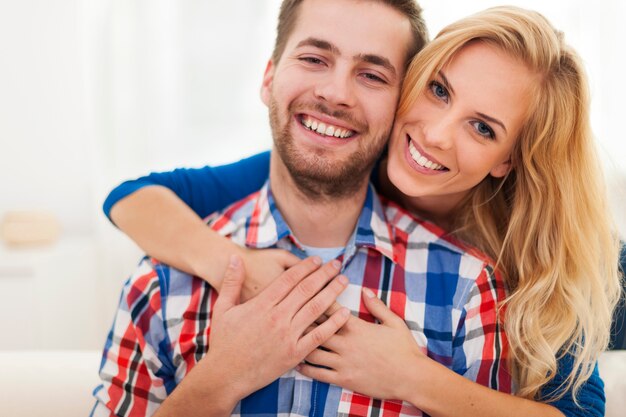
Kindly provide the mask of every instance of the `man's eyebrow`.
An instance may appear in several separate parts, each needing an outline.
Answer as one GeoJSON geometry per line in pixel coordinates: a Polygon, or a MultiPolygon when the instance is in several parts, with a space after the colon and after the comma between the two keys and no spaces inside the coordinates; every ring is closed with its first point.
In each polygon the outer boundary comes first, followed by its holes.
{"type": "Polygon", "coordinates": [[[299,42],[296,47],[297,48],[305,46],[312,46],[320,49],[327,50],[335,54],[340,54],[339,49],[334,45],[327,41],[318,38],[310,37],[299,42]]]}
{"type": "Polygon", "coordinates": [[[355,59],[375,65],[383,67],[393,74],[391,74],[394,78],[397,74],[395,67],[391,63],[389,59],[386,58],[379,55],[371,54],[361,54],[356,56],[355,55],[355,59]]]}
{"type": "MultiPolygon", "coordinates": [[[[361,54],[354,57],[354,59],[369,63],[375,65],[381,66],[388,70],[394,77],[398,74],[395,68],[391,63],[390,60],[379,55],[371,54],[361,54]]],[[[311,46],[320,49],[329,51],[337,55],[341,54],[339,48],[333,44],[325,40],[319,39],[320,38],[309,37],[299,42],[296,46],[296,48],[307,46],[311,46]]]]}

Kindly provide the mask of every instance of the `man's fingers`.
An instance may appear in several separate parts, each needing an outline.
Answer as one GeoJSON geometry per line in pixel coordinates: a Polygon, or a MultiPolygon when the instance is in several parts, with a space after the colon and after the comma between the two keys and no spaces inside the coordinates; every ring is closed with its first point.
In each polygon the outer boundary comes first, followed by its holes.
{"type": "MultiPolygon", "coordinates": [[[[300,309],[305,305],[316,299],[317,294],[322,292],[324,288],[328,285],[339,272],[342,264],[339,261],[333,260],[320,268],[297,284],[293,290],[285,297],[281,304],[281,308],[284,309],[286,315],[291,317],[295,316],[300,309]]],[[[320,300],[325,309],[318,312],[316,318],[322,315],[327,308],[335,301],[336,296],[327,303],[325,299],[320,300]]],[[[345,287],[347,283],[347,278],[341,277],[341,285],[345,287]]],[[[342,287],[339,292],[344,291],[342,287]]]]}
{"type": "Polygon", "coordinates": [[[336,370],[339,365],[340,361],[340,356],[334,352],[318,348],[313,350],[310,354],[305,357],[305,361],[311,364],[331,368],[336,370]]]}
{"type": "Polygon", "coordinates": [[[309,354],[315,349],[321,345],[334,335],[347,321],[351,315],[347,308],[341,308],[327,320],[322,324],[318,326],[310,332],[300,338],[297,349],[300,352],[305,355],[309,354]]]}
{"type": "Polygon", "coordinates": [[[232,255],[229,264],[225,273],[219,295],[214,307],[214,311],[218,314],[228,310],[239,303],[241,291],[245,277],[245,272],[241,258],[236,255],[232,255]]]}
{"type": "MultiPolygon", "coordinates": [[[[321,343],[320,347],[334,352],[341,352],[343,344],[343,338],[342,333],[345,328],[349,325],[350,320],[359,320],[355,317],[349,317],[347,322],[333,335],[322,344],[321,343]]],[[[318,327],[315,323],[305,330],[304,335],[308,334],[314,330],[318,327]]]]}
{"type": "Polygon", "coordinates": [[[332,384],[339,385],[338,380],[338,374],[336,370],[316,367],[308,364],[302,364],[298,365],[296,369],[303,375],[316,380],[323,382],[332,384]]]}
{"type": "Polygon", "coordinates": [[[340,303],[334,302],[330,307],[330,308],[326,310],[325,314],[326,316],[330,316],[342,307],[340,303]]]}
{"type": "MultiPolygon", "coordinates": [[[[334,303],[336,299],[347,287],[348,281],[345,276],[339,275],[338,277],[330,281],[323,289],[319,290],[315,287],[310,288],[305,291],[310,291],[314,295],[309,299],[307,299],[307,294],[302,291],[306,290],[298,290],[298,286],[283,302],[288,312],[293,311],[293,313],[287,313],[294,317],[292,323],[294,329],[298,332],[302,332],[313,323],[318,322],[319,325],[323,325],[329,319],[323,320],[319,319],[327,309],[334,303]],[[294,311],[293,308],[298,309],[294,311]]],[[[320,284],[320,282],[313,282],[311,284],[320,284]]]]}
{"type": "Polygon", "coordinates": [[[318,257],[310,257],[299,262],[295,265],[282,273],[264,290],[256,297],[262,302],[266,302],[272,305],[280,303],[293,289],[298,284],[307,277],[319,269],[321,265],[321,259],[318,257]]]}

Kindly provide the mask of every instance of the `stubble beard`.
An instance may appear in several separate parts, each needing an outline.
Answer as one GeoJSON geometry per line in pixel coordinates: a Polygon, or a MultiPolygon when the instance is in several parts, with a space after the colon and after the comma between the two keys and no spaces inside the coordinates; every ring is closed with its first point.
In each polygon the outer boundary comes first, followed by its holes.
{"type": "MultiPolygon", "coordinates": [[[[359,191],[367,180],[389,137],[391,128],[378,137],[368,138],[368,130],[358,130],[363,137],[358,139],[360,144],[359,149],[343,160],[332,160],[324,149],[317,149],[313,151],[299,148],[294,142],[289,129],[290,122],[295,114],[293,102],[288,109],[287,118],[282,126],[280,121],[279,110],[276,102],[272,96],[269,107],[271,128],[276,150],[298,189],[308,198],[313,201],[343,199],[352,197],[359,191]]],[[[347,116],[341,112],[330,112],[321,105],[315,105],[315,110],[344,120],[347,116]]]]}

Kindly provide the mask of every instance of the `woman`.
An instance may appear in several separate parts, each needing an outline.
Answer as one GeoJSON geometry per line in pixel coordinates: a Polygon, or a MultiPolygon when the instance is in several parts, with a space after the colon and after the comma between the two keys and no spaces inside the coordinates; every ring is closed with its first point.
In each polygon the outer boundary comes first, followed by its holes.
{"type": "MultiPolygon", "coordinates": [[[[413,61],[407,73],[386,160],[381,163],[380,190],[417,215],[440,226],[451,235],[480,249],[494,260],[510,289],[503,324],[510,344],[519,398],[554,403],[554,407],[475,387],[473,383],[455,378],[444,368],[430,367],[431,385],[412,386],[410,392],[424,392],[433,387],[447,386],[446,392],[436,390],[427,398],[401,398],[434,415],[499,415],[505,414],[558,415],[557,409],[568,416],[591,412],[571,403],[576,393],[582,405],[601,413],[603,394],[595,391],[599,379],[593,365],[608,342],[611,313],[619,294],[618,242],[609,218],[604,188],[590,130],[587,85],[579,58],[540,14],[519,9],[503,7],[491,9],[448,26],[413,61]],[[457,390],[473,394],[462,403],[444,400],[457,390]]],[[[136,216],[140,200],[117,206],[110,212],[115,222],[136,239],[146,251],[175,266],[208,279],[216,287],[215,276],[221,276],[225,265],[206,269],[207,262],[195,261],[210,254],[226,263],[226,254],[239,251],[210,233],[180,202],[160,200],[159,220],[178,217],[175,236],[185,236],[185,241],[171,242],[168,237],[141,234],[150,218],[136,216]]],[[[303,374],[381,398],[395,395],[379,385],[374,371],[357,366],[330,344],[330,352],[315,351],[309,360],[330,369],[301,365],[303,374]],[[357,380],[344,378],[341,369],[362,371],[357,380]]],[[[245,253],[247,271],[263,272],[248,280],[247,297],[253,295],[266,280],[295,261],[283,252],[245,253]]],[[[392,329],[398,347],[411,344],[389,310],[373,299],[365,302],[379,320],[392,329]]],[[[104,205],[109,208],[125,191],[116,189],[104,205]]],[[[197,179],[195,184],[206,194],[206,180],[197,179]]],[[[251,169],[239,167],[249,179],[251,169]]],[[[216,187],[214,194],[231,186],[216,187]]]]}

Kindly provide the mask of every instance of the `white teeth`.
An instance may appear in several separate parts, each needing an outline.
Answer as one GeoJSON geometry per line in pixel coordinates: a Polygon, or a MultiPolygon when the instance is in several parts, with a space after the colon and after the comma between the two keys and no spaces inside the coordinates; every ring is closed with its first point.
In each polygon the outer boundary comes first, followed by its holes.
{"type": "Polygon", "coordinates": [[[323,123],[311,118],[307,117],[302,117],[301,122],[303,126],[322,135],[334,137],[339,138],[346,138],[351,137],[354,133],[353,131],[344,129],[334,126],[323,123]]]}
{"type": "Polygon", "coordinates": [[[441,170],[445,169],[445,167],[432,161],[428,160],[425,156],[421,155],[417,149],[410,140],[409,143],[409,151],[414,161],[419,165],[429,169],[436,170],[441,170]]]}

